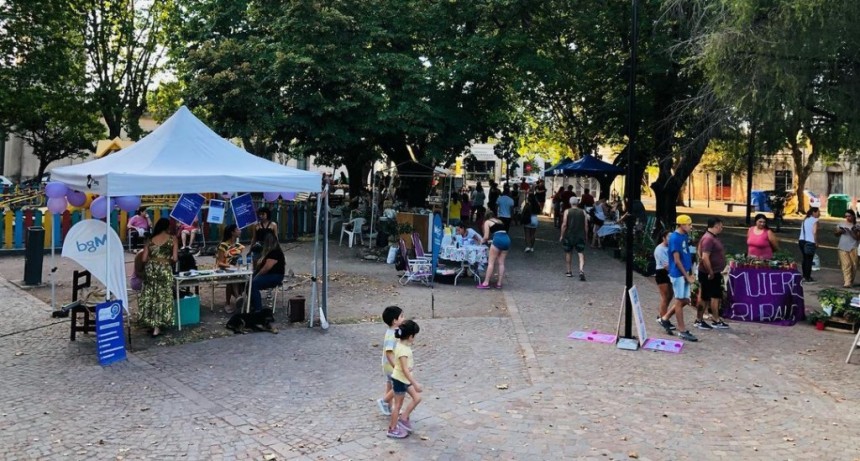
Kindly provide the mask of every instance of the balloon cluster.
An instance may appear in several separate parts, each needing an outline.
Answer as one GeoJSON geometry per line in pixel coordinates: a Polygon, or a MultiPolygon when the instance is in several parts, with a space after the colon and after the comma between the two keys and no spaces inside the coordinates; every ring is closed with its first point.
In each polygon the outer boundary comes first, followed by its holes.
{"type": "MultiPolygon", "coordinates": [[[[70,205],[74,207],[86,207],[88,204],[92,215],[95,219],[102,219],[106,217],[107,213],[107,197],[102,196],[94,199],[92,195],[70,189],[66,184],[59,182],[50,182],[45,187],[45,193],[48,198],[47,205],[48,210],[52,213],[57,214],[63,213],[70,205]]],[[[109,207],[111,209],[118,207],[124,211],[132,213],[140,207],[142,199],[138,196],[123,196],[111,199],[109,207]]]]}

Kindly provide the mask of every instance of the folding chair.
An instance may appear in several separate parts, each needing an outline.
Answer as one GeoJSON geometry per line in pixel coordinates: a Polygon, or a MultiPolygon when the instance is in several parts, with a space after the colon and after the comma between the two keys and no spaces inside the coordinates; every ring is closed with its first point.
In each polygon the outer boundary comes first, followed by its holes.
{"type": "Polygon", "coordinates": [[[405,243],[401,238],[399,244],[401,255],[407,264],[406,270],[399,280],[401,285],[406,285],[411,282],[417,281],[425,285],[429,285],[432,279],[432,269],[430,259],[409,259],[405,243]]]}
{"type": "Polygon", "coordinates": [[[424,252],[423,245],[421,241],[419,233],[415,232],[411,236],[413,244],[413,247],[415,251],[415,255],[417,259],[424,259],[428,260],[428,261],[432,259],[432,255],[429,255],[424,252]]]}

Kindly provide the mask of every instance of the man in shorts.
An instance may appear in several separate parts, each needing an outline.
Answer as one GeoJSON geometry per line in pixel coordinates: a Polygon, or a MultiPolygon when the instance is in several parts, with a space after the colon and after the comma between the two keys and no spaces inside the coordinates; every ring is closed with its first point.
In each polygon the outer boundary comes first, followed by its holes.
{"type": "Polygon", "coordinates": [[[722,273],[726,266],[725,250],[721,241],[718,236],[724,227],[721,219],[712,217],[707,220],[708,231],[700,238],[699,247],[700,261],[698,273],[698,278],[700,286],[699,290],[701,303],[697,307],[697,319],[694,324],[696,328],[706,330],[717,329],[726,329],[730,327],[720,318],[719,311],[723,293],[722,281],[723,281],[722,273]],[[714,322],[710,325],[704,320],[703,315],[706,308],[709,308],[714,322]]]}
{"type": "Polygon", "coordinates": [[[567,268],[566,277],[572,277],[572,252],[576,250],[579,260],[579,277],[581,281],[586,281],[584,273],[584,265],[585,261],[584,252],[586,244],[587,226],[587,220],[586,215],[577,197],[571,197],[569,201],[571,208],[565,210],[562,221],[562,225],[560,235],[560,240],[564,251],[567,268]]]}
{"type": "MultiPolygon", "coordinates": [[[[679,215],[676,220],[677,230],[670,235],[668,243],[670,259],[669,268],[669,274],[673,289],[674,296],[673,303],[675,308],[668,311],[673,311],[677,320],[677,328],[680,337],[686,341],[699,341],[685,326],[683,312],[683,307],[690,304],[691,285],[696,280],[691,272],[692,258],[689,249],[689,233],[692,228],[692,221],[689,215],[679,215]]],[[[667,334],[672,335],[672,327],[667,314],[660,318],[661,325],[666,330],[667,334]]]]}

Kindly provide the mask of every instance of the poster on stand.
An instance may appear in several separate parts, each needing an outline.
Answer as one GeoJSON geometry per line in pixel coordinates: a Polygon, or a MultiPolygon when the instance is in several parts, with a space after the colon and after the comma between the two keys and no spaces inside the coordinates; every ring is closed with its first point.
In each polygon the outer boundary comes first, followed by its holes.
{"type": "Polygon", "coordinates": [[[118,300],[101,303],[96,306],[96,329],[97,351],[98,359],[100,365],[105,366],[126,359],[126,351],[123,324],[123,305],[121,301],[118,300]]]}
{"type": "Polygon", "coordinates": [[[207,217],[207,222],[214,224],[223,224],[224,220],[226,202],[222,200],[209,200],[209,209],[207,217]]]}
{"type": "Polygon", "coordinates": [[[206,199],[201,194],[182,194],[170,214],[170,217],[185,225],[191,226],[196,218],[206,199]]]}
{"type": "Polygon", "coordinates": [[[237,226],[239,229],[243,229],[257,222],[257,217],[251,195],[249,194],[243,194],[230,200],[231,207],[233,211],[237,226]]]}

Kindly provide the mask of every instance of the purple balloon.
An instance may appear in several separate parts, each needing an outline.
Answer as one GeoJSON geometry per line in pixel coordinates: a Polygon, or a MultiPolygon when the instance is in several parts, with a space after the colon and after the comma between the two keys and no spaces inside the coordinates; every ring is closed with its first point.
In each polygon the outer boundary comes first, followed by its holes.
{"type": "Polygon", "coordinates": [[[45,193],[47,197],[52,198],[60,198],[65,196],[68,191],[68,187],[64,183],[58,182],[48,182],[45,187],[45,193]]]}
{"type": "Polygon", "coordinates": [[[116,199],[116,203],[119,208],[124,211],[131,213],[135,212],[140,207],[141,203],[141,198],[138,196],[122,196],[117,198],[116,199]]]}
{"type": "Polygon", "coordinates": [[[59,214],[63,213],[66,209],[68,204],[65,197],[56,197],[54,198],[49,198],[47,202],[47,207],[50,212],[54,214],[59,214]]]}
{"type": "MultiPolygon", "coordinates": [[[[107,213],[106,207],[107,197],[101,196],[92,201],[90,208],[93,218],[98,219],[102,219],[106,217],[107,213]]],[[[112,210],[113,206],[112,202],[110,207],[112,210]]]]}
{"type": "Polygon", "coordinates": [[[70,190],[67,195],[68,203],[73,206],[78,207],[82,206],[86,201],[87,198],[85,193],[73,190],[70,190]]]}
{"type": "Polygon", "coordinates": [[[284,200],[289,201],[294,201],[296,197],[297,194],[294,192],[281,192],[280,195],[284,200]]]}
{"type": "Polygon", "coordinates": [[[263,195],[265,201],[269,202],[273,202],[277,200],[280,194],[281,193],[275,192],[265,192],[263,195]]]}

